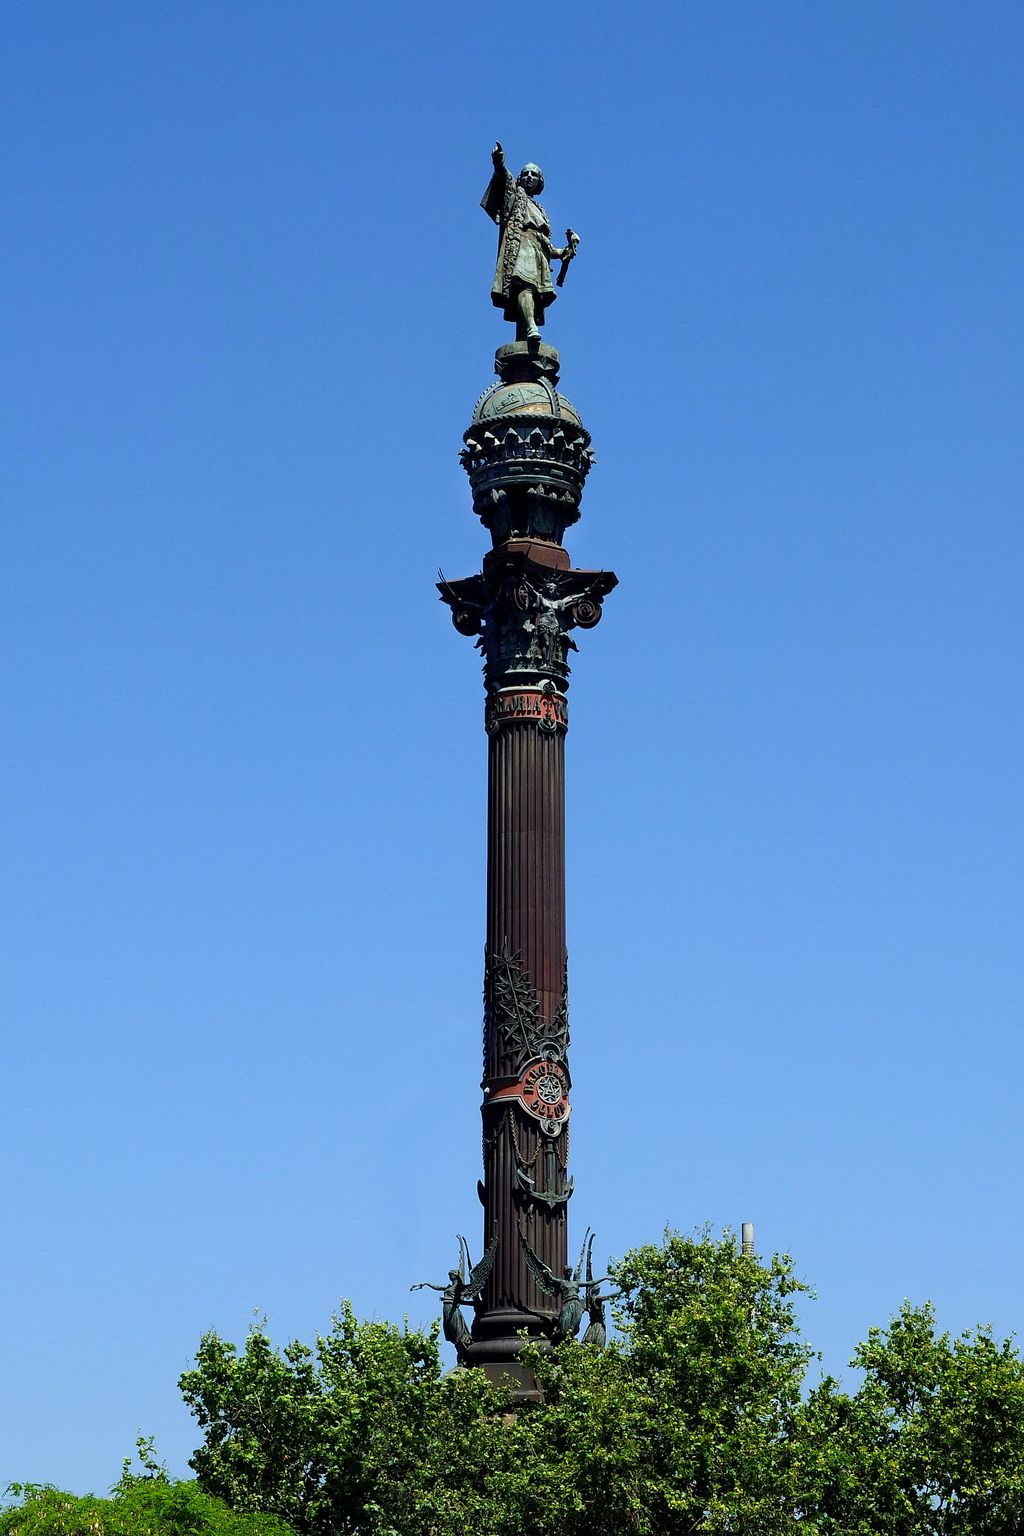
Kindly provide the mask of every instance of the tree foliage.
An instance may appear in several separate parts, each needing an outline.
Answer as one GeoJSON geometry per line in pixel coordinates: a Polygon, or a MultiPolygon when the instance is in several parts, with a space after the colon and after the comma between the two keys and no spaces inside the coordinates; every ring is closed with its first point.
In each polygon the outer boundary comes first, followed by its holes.
{"type": "Polygon", "coordinates": [[[110,1497],[76,1496],[47,1485],[13,1484],[7,1490],[21,1501],[0,1512],[0,1536],[293,1536],[281,1521],[262,1513],[238,1513],[220,1500],[202,1491],[195,1482],[172,1481],[155,1459],[151,1440],[140,1439],[137,1443],[143,1473],[133,1475],[128,1459],[110,1497]]]}
{"type": "Polygon", "coordinates": [[[195,1368],[182,1378],[182,1388],[206,1435],[193,1461],[201,1485],[238,1509],[274,1511],[306,1536],[458,1536],[475,1529],[499,1536],[612,1536],[735,1530],[768,1536],[797,1528],[797,1465],[793,1440],[809,1351],[798,1335],[792,1300],[801,1287],[787,1258],[763,1265],[736,1252],[733,1240],[689,1239],[670,1233],[660,1247],[639,1248],[614,1273],[624,1294],[616,1310],[619,1336],[602,1354],[572,1342],[531,1358],[544,1392],[543,1404],[511,1413],[509,1399],[474,1370],[442,1371],[436,1335],[357,1321],[346,1308],[312,1350],[296,1343],[276,1352],[261,1326],[252,1330],[242,1352],[212,1333],[202,1340],[195,1368]]]}
{"type": "Polygon", "coordinates": [[[955,1338],[937,1333],[932,1308],[905,1306],[886,1329],[872,1329],[854,1357],[861,1382],[848,1392],[833,1378],[809,1382],[812,1352],[801,1338],[795,1308],[801,1286],[787,1257],[762,1263],[739,1252],[731,1236],[688,1238],[669,1233],[661,1245],[639,1248],[615,1268],[617,1336],[603,1353],[570,1341],[550,1353],[528,1354],[543,1390],[543,1403],[513,1411],[509,1397],[473,1369],[444,1370],[437,1334],[356,1319],[347,1306],[315,1344],[274,1348],[263,1324],[252,1328],[242,1349],[209,1333],[180,1384],[205,1437],[192,1461],[198,1484],[171,1483],[142,1441],[143,1477],[124,1474],[111,1499],[77,1499],[52,1489],[22,1489],[22,1504],[0,1515],[0,1536],[291,1536],[671,1536],[1019,1536],[1024,1530],[1024,1364],[1014,1347],[981,1328],[955,1338]]]}
{"type": "Polygon", "coordinates": [[[430,1335],[377,1322],[359,1323],[347,1305],[312,1349],[296,1342],[277,1352],[261,1326],[251,1329],[243,1351],[212,1333],[202,1339],[195,1369],[182,1375],[181,1389],[205,1431],[205,1443],[191,1460],[201,1486],[240,1510],[270,1510],[312,1536],[350,1533],[465,1532],[465,1519],[488,1516],[500,1497],[494,1491],[504,1471],[513,1472],[510,1439],[499,1420],[508,1403],[477,1371],[443,1372],[436,1328],[430,1335]]]}
{"type": "Polygon", "coordinates": [[[848,1396],[834,1379],[826,1379],[809,1397],[798,1428],[806,1474],[806,1507],[822,1536],[871,1536],[878,1531],[898,1536],[1018,1536],[1024,1529],[1024,1365],[1009,1340],[998,1344],[984,1327],[952,1340],[948,1334],[936,1335],[933,1308],[904,1306],[887,1331],[873,1328],[852,1361],[865,1372],[861,1387],[848,1396]]]}

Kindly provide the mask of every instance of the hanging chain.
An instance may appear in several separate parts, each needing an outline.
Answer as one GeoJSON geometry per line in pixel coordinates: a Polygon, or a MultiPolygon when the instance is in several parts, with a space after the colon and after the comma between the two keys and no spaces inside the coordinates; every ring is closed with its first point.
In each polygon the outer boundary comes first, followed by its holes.
{"type": "Polygon", "coordinates": [[[541,1149],[538,1145],[531,1160],[527,1162],[522,1153],[516,1128],[514,1114],[510,1108],[506,1116],[506,1122],[510,1128],[513,1147],[517,1163],[524,1173],[528,1173],[535,1168],[541,1149]]]}

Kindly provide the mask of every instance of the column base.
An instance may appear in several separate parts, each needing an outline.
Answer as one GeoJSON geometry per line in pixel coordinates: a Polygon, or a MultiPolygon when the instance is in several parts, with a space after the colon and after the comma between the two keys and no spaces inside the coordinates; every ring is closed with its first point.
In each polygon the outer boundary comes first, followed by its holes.
{"type": "Polygon", "coordinates": [[[521,1363],[520,1356],[524,1341],[521,1334],[526,1333],[528,1342],[546,1353],[551,1345],[541,1330],[541,1319],[513,1308],[479,1315],[473,1325],[473,1342],[466,1351],[462,1364],[481,1368],[491,1383],[509,1385],[515,1399],[522,1402],[541,1402],[542,1396],[533,1371],[521,1363]]]}

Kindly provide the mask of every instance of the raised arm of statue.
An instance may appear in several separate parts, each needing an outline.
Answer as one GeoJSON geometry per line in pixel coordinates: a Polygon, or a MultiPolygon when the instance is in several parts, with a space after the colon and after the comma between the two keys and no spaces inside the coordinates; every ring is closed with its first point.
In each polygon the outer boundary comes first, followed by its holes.
{"type": "Polygon", "coordinates": [[[491,153],[492,165],[492,176],[481,202],[482,207],[489,217],[502,228],[510,215],[515,205],[516,182],[506,166],[503,149],[500,143],[495,143],[491,153]]]}

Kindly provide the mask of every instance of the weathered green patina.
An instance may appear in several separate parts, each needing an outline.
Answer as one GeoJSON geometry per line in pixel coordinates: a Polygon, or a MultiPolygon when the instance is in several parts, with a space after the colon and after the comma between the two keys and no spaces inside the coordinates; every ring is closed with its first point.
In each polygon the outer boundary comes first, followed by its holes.
{"type": "Polygon", "coordinates": [[[556,297],[551,271],[551,260],[561,260],[562,266],[557,279],[560,287],[569,263],[575,255],[579,237],[568,228],[565,247],[552,245],[550,224],[544,209],[534,199],[545,187],[541,169],[532,162],[525,165],[515,179],[507,168],[501,143],[496,143],[492,152],[493,173],[480,206],[499,226],[499,247],[491,301],[502,310],[506,319],[515,324],[518,340],[539,341],[546,308],[556,297]]]}

